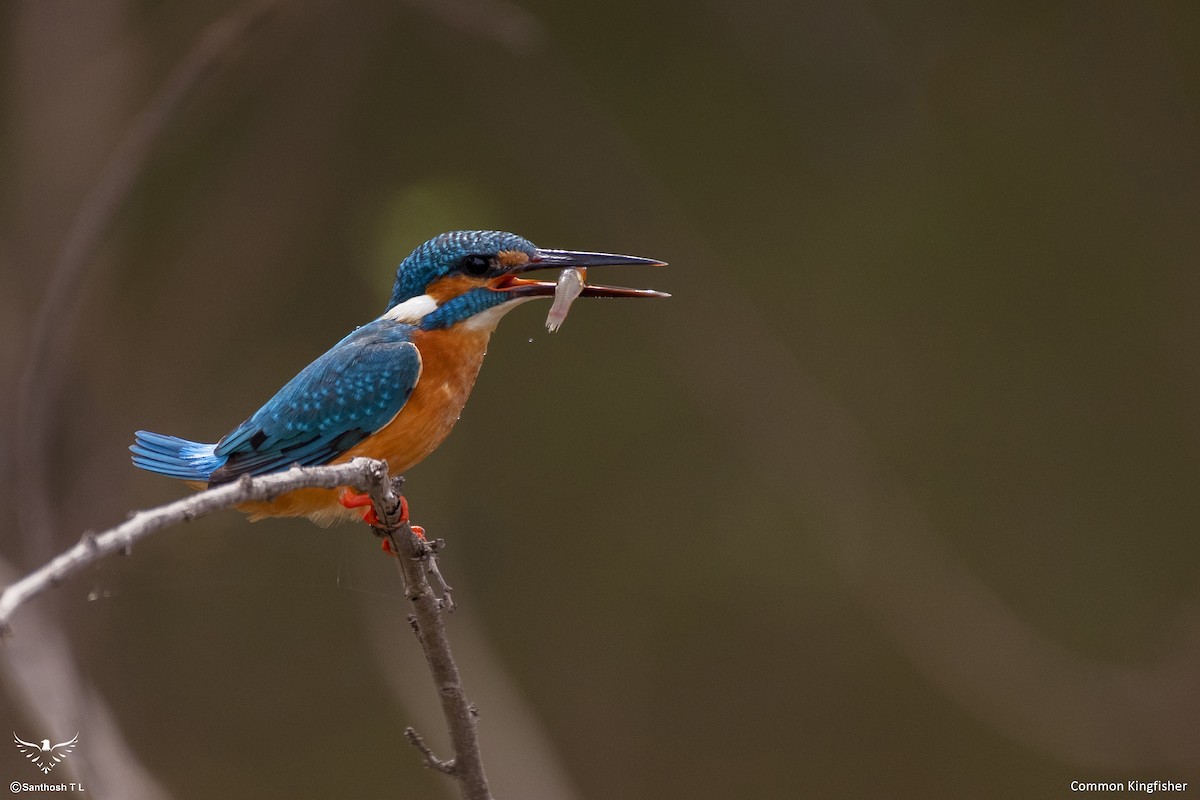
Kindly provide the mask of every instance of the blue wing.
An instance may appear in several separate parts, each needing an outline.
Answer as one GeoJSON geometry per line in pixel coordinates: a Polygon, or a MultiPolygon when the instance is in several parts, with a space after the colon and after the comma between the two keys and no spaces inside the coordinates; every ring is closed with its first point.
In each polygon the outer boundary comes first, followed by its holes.
{"type": "Polygon", "coordinates": [[[226,458],[225,463],[210,475],[211,484],[231,480],[243,474],[263,474],[299,464],[305,466],[327,463],[386,425],[400,411],[418,381],[421,365],[419,353],[410,338],[408,326],[372,323],[354,332],[299,373],[256,413],[217,443],[213,455],[226,458]]]}
{"type": "Polygon", "coordinates": [[[257,475],[288,468],[294,464],[306,466],[328,463],[385,425],[401,410],[417,383],[421,369],[420,355],[410,337],[410,326],[373,322],[354,331],[298,374],[266,404],[214,446],[142,431],[136,434],[134,463],[145,469],[191,480],[201,480],[213,484],[230,481],[244,474],[257,475]]]}

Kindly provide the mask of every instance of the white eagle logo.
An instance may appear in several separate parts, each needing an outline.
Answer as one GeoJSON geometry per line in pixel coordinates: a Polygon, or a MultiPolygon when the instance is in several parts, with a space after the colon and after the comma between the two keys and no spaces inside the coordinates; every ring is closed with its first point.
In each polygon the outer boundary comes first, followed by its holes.
{"type": "Polygon", "coordinates": [[[79,737],[78,731],[71,740],[57,744],[51,745],[49,739],[43,739],[40,745],[26,741],[17,736],[14,731],[14,740],[19,750],[41,770],[46,775],[73,750],[79,737]]]}

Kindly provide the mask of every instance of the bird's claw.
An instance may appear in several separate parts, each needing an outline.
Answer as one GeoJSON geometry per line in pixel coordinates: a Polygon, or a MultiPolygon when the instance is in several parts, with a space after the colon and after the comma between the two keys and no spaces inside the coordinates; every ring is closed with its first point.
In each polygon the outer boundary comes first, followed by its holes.
{"type": "Polygon", "coordinates": [[[367,507],[367,511],[363,515],[363,520],[369,524],[374,525],[379,525],[379,520],[374,508],[369,494],[365,493],[354,492],[347,488],[342,490],[338,497],[339,504],[348,509],[367,507]]]}
{"type": "MultiPolygon", "coordinates": [[[[456,606],[452,596],[453,589],[447,584],[438,567],[436,558],[438,551],[445,545],[443,540],[428,541],[424,527],[410,523],[410,510],[407,500],[401,495],[399,501],[398,517],[397,522],[401,525],[408,524],[410,532],[422,543],[418,549],[420,554],[417,558],[426,562],[426,570],[433,578],[441,592],[439,600],[443,609],[452,612],[456,606]]],[[[342,506],[349,509],[367,507],[362,520],[375,527],[383,528],[369,494],[354,492],[347,488],[340,493],[338,499],[342,506]]],[[[381,548],[384,553],[394,557],[399,555],[393,545],[393,530],[381,530],[382,539],[381,548]]]]}
{"type": "MultiPolygon", "coordinates": [[[[342,490],[338,497],[339,504],[348,509],[367,507],[362,517],[363,521],[374,527],[382,527],[383,524],[378,515],[369,494],[356,492],[347,488],[342,490]]],[[[409,507],[406,498],[401,495],[398,522],[402,524],[409,521],[409,507]]]]}

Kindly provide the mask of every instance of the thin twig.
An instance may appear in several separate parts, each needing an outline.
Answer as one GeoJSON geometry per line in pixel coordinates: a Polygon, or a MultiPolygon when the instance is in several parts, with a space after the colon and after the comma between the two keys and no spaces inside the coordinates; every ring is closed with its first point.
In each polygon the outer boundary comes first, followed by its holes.
{"type": "Polygon", "coordinates": [[[409,522],[400,520],[400,493],[404,479],[398,478],[387,484],[376,483],[368,490],[381,523],[375,530],[388,540],[414,611],[409,620],[424,651],[440,700],[455,756],[449,761],[441,761],[408,737],[423,753],[426,763],[457,778],[463,800],[492,800],[484,771],[476,729],[477,709],[467,698],[449,643],[442,614],[443,608],[453,608],[447,585],[436,568],[434,559],[444,542],[433,545],[415,534],[409,522]],[[427,574],[436,574],[445,602],[439,597],[427,579],[427,574]]]}
{"type": "Polygon", "coordinates": [[[463,800],[492,800],[483,767],[476,729],[477,712],[466,696],[456,664],[451,653],[442,615],[442,604],[427,580],[424,562],[431,554],[428,544],[412,535],[403,537],[390,534],[389,539],[394,550],[399,553],[398,561],[409,589],[409,598],[414,610],[418,635],[437,688],[454,752],[454,776],[459,779],[463,800]],[[406,549],[400,549],[403,539],[408,539],[406,549]]]}
{"type": "Polygon", "coordinates": [[[8,632],[11,616],[22,604],[104,557],[119,552],[127,552],[135,542],[154,532],[250,501],[264,501],[299,488],[334,488],[348,485],[360,491],[373,491],[378,484],[388,482],[387,463],[365,458],[357,458],[345,464],[305,468],[295,467],[285,472],[238,480],[153,509],[134,512],[126,522],[99,534],[86,532],[76,545],[5,589],[0,596],[0,632],[8,632]]]}
{"type": "Polygon", "coordinates": [[[427,766],[452,776],[456,775],[455,763],[454,759],[442,760],[436,756],[425,742],[422,736],[413,727],[406,727],[405,736],[411,745],[420,751],[427,766]]]}

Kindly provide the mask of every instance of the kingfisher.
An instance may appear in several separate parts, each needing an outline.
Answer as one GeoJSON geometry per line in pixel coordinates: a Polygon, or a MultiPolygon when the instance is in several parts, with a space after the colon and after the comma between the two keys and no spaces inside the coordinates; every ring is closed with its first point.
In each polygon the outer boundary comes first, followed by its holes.
{"type": "MultiPolygon", "coordinates": [[[[397,268],[392,294],[383,315],[351,332],[286,383],[272,398],[214,445],[142,430],[135,433],[132,461],[139,468],[183,480],[198,489],[299,466],[336,464],[361,456],[386,460],[393,473],[403,473],[426,458],[444,441],[459,417],[479,373],[492,334],[503,315],[528,301],[555,296],[556,283],[519,277],[528,271],[626,265],[666,266],[659,260],[618,254],[540,248],[516,234],[498,231],[455,231],[439,235],[416,248],[397,268]]],[[[377,523],[369,498],[344,487],[337,489],[303,488],[263,502],[248,502],[239,506],[253,521],[268,517],[306,517],[321,525],[355,517],[377,523]]],[[[597,298],[642,298],[670,296],[653,290],[585,284],[578,296],[597,298]]]]}

